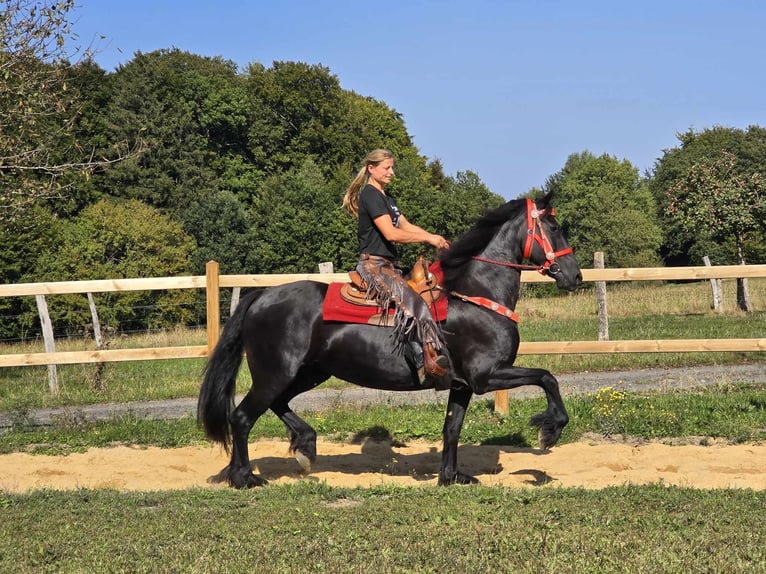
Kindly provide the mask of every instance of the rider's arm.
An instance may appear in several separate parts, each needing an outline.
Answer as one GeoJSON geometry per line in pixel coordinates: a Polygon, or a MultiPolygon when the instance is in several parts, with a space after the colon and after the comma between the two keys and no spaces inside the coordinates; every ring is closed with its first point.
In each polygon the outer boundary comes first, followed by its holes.
{"type": "Polygon", "coordinates": [[[395,228],[389,215],[381,215],[373,220],[375,225],[384,237],[389,241],[396,243],[426,243],[438,249],[449,247],[449,242],[440,235],[430,233],[416,225],[412,224],[402,215],[399,218],[399,226],[395,228]]]}

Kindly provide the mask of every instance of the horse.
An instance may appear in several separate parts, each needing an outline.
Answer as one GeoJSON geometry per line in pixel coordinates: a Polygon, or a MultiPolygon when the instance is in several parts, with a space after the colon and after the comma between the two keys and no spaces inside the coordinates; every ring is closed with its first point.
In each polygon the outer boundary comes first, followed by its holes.
{"type": "MultiPolygon", "coordinates": [[[[253,472],[248,450],[248,435],[259,417],[270,409],[287,427],[291,452],[306,472],[316,460],[316,431],[289,407],[290,400],[334,376],[355,385],[382,390],[417,391],[434,386],[421,386],[410,362],[399,352],[395,352],[390,329],[383,326],[324,321],[322,308],[328,284],[304,280],[249,292],[243,297],[227,324],[205,367],[197,405],[197,419],[209,440],[222,444],[231,460],[217,477],[236,489],[266,485],[268,481],[253,472]],[[244,352],[253,383],[238,405],[234,405],[235,382],[244,352]]],[[[471,396],[528,385],[540,386],[547,399],[547,409],[531,417],[530,424],[538,429],[540,448],[546,450],[555,445],[569,419],[556,379],[548,370],[514,366],[520,339],[513,311],[519,298],[521,270],[534,269],[554,279],[559,289],[573,291],[582,283],[581,270],[554,216],[551,192],[538,199],[514,199],[486,213],[447,250],[438,255],[444,281],[441,288],[448,299],[448,317],[439,323],[453,369],[442,433],[443,441],[438,485],[476,484],[478,479],[458,469],[457,446],[471,396]]]]}

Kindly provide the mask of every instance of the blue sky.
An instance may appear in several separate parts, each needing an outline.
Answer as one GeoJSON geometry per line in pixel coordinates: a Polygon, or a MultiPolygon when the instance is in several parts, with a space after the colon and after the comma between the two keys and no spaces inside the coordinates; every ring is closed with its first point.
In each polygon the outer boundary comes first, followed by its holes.
{"type": "Polygon", "coordinates": [[[238,1],[160,0],[78,0],[74,18],[80,46],[94,42],[97,62],[109,72],[132,59],[136,51],[176,48],[204,56],[220,56],[244,67],[253,62],[296,61],[326,66],[345,89],[380,100],[401,114],[419,152],[432,159],[440,159],[448,175],[473,170],[492,191],[510,199],[544,183],[547,177],[560,170],[570,154],[584,150],[628,160],[643,173],[651,169],[665,149],[677,146],[677,133],[720,125],[745,129],[750,125],[765,126],[766,3],[761,0],[580,0],[391,0],[387,2],[275,0],[238,1]]]}

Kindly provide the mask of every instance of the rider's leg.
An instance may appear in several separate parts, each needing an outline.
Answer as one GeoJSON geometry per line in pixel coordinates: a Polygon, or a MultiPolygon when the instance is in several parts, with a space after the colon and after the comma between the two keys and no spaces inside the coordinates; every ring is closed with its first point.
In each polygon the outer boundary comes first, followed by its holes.
{"type": "Polygon", "coordinates": [[[449,373],[449,361],[447,357],[439,353],[443,346],[440,330],[433,318],[428,307],[420,296],[404,280],[400,271],[394,267],[392,262],[383,258],[371,257],[360,261],[357,270],[368,285],[369,291],[375,295],[380,305],[385,308],[392,304],[395,308],[395,333],[400,344],[404,345],[406,355],[410,357],[417,371],[420,383],[424,384],[427,378],[445,379],[449,373]],[[411,343],[418,343],[422,348],[414,347],[411,343]],[[422,357],[422,369],[420,363],[422,357]]]}

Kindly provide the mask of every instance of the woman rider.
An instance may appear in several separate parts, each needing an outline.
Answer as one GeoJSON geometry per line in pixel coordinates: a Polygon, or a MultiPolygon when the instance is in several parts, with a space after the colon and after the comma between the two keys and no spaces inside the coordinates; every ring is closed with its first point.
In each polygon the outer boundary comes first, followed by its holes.
{"type": "Polygon", "coordinates": [[[394,175],[394,158],[390,150],[376,149],[367,154],[362,167],[347,189],[343,201],[343,207],[358,219],[359,262],[356,269],[367,286],[368,294],[374,296],[381,308],[388,309],[390,305],[394,305],[394,332],[399,347],[403,346],[417,370],[420,384],[424,384],[428,376],[449,383],[449,359],[440,352],[443,347],[441,332],[424,301],[405,281],[400,270],[394,266],[397,255],[396,243],[424,243],[439,249],[449,248],[449,242],[442,236],[430,233],[408,221],[398,208],[395,199],[385,189],[394,175]]]}

